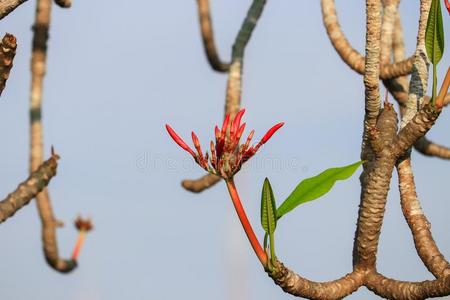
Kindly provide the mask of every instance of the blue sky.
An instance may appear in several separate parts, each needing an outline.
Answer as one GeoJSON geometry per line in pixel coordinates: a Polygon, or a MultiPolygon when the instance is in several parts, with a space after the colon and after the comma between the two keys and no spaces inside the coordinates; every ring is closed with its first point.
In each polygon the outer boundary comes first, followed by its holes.
{"type": "MultiPolygon", "coordinates": [[[[69,275],[57,274],[46,266],[41,249],[40,225],[34,202],[0,227],[2,267],[0,293],[4,299],[65,299],[69,300],[128,299],[290,299],[263,272],[240,227],[223,183],[199,195],[190,194],[180,187],[180,179],[200,176],[204,173],[166,134],[164,126],[168,122],[186,139],[194,129],[205,147],[213,135],[213,128],[222,118],[226,76],[212,71],[206,61],[200,39],[195,1],[75,1],[70,11],[54,7],[49,45],[43,114],[46,149],[54,144],[61,157],[58,175],[51,183],[50,190],[56,215],[67,224],[57,232],[62,256],[69,256],[76,237],[71,221],[80,213],[94,217],[95,227],[81,252],[79,269],[69,275]]],[[[264,235],[259,223],[259,196],[264,177],[269,177],[279,204],[301,179],[314,175],[329,167],[353,163],[359,158],[364,96],[362,77],[350,70],[338,57],[327,38],[321,19],[319,1],[269,1],[246,51],[243,84],[243,106],[248,110],[244,118],[259,139],[270,126],[280,121],[287,123],[237,176],[236,184],[259,237],[264,235]]],[[[277,230],[277,254],[283,262],[304,276],[314,280],[332,280],[351,270],[351,253],[359,200],[359,182],[356,174],[351,180],[338,183],[330,194],[293,212],[279,223],[277,230]]],[[[0,189],[5,196],[28,174],[28,97],[30,81],[29,64],[35,1],[28,1],[0,23],[0,32],[11,32],[18,38],[18,48],[13,71],[0,100],[0,133],[3,145],[0,149],[0,189]]],[[[394,174],[379,250],[379,270],[388,276],[406,280],[432,279],[415,253],[410,232],[401,214],[396,179],[394,174]]],[[[436,241],[445,256],[450,257],[450,241],[448,237],[449,186],[446,182],[449,163],[413,153],[413,164],[420,199],[431,223],[436,241]]],[[[215,31],[220,55],[228,59],[234,37],[251,1],[211,1],[215,31]]],[[[344,30],[354,46],[361,51],[364,43],[364,1],[358,1],[349,6],[338,0],[338,11],[344,30]]],[[[413,52],[418,18],[417,2],[401,4],[408,54],[413,52]]],[[[450,120],[445,110],[429,138],[450,145],[445,129],[450,120]]],[[[376,299],[363,288],[348,299],[376,299]]],[[[440,79],[450,62],[446,53],[440,65],[440,79]]],[[[445,27],[449,28],[450,17],[445,16],[445,27]]]]}

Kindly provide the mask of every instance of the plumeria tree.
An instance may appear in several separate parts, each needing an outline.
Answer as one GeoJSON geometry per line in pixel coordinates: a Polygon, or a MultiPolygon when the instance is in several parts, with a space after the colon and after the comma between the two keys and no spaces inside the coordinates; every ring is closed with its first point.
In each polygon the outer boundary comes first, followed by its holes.
{"type": "MultiPolygon", "coordinates": [[[[268,179],[263,182],[261,200],[261,224],[265,232],[265,237],[257,237],[242,205],[234,180],[234,175],[284,123],[274,125],[255,145],[250,144],[255,131],[250,132],[244,143],[240,144],[246,125],[241,123],[244,111],[241,107],[241,83],[245,48],[250,39],[264,8],[266,0],[254,0],[250,8],[232,47],[232,56],[229,62],[221,60],[215,47],[208,0],[197,0],[202,38],[207,58],[213,70],[229,74],[225,100],[225,117],[222,127],[215,126],[214,141],[210,141],[209,150],[204,153],[196,134],[192,132],[193,149],[167,124],[166,129],[173,140],[193,158],[208,174],[198,180],[183,180],[183,186],[189,191],[200,192],[210,187],[222,179],[226,182],[230,197],[243,228],[254,251],[264,270],[287,294],[312,299],[340,299],[365,286],[379,296],[390,299],[421,299],[450,295],[450,266],[433,239],[429,224],[418,198],[411,165],[411,149],[414,148],[425,155],[450,159],[450,148],[428,141],[426,134],[432,128],[450,99],[447,94],[450,83],[450,67],[438,90],[437,66],[444,52],[444,34],[442,18],[441,0],[421,0],[416,49],[411,57],[406,59],[399,11],[399,0],[366,0],[366,32],[365,55],[360,54],[352,47],[342,31],[337,17],[334,0],[321,0],[323,21],[332,45],[346,64],[364,77],[365,94],[364,99],[365,107],[360,161],[343,167],[329,169],[314,177],[303,180],[282,203],[278,206],[268,179]],[[275,252],[275,232],[278,220],[303,203],[317,199],[329,191],[336,181],[349,178],[362,164],[360,203],[354,240],[352,270],[341,278],[327,282],[316,282],[301,276],[284,265],[275,252]],[[397,172],[402,210],[413,236],[417,254],[435,279],[418,282],[409,282],[388,278],[376,270],[377,251],[389,188],[393,172],[397,172]],[[380,93],[380,84],[385,84],[388,93],[382,102],[380,93]],[[429,73],[432,75],[431,97],[426,96],[429,73]]],[[[450,11],[450,3],[446,0],[445,7],[450,11]]]]}

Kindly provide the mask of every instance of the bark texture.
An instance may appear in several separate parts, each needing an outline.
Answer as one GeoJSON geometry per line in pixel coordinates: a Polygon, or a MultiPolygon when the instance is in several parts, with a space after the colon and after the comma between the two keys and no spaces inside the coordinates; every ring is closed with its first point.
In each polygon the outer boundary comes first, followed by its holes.
{"type": "Polygon", "coordinates": [[[399,181],[399,186],[401,198],[401,204],[403,213],[411,230],[415,246],[419,256],[429,271],[436,277],[449,276],[450,274],[450,266],[438,248],[431,234],[431,225],[427,219],[422,209],[417,195],[410,157],[409,157],[401,161],[397,166],[397,170],[399,181]]]}
{"type": "Polygon", "coordinates": [[[6,33],[2,40],[0,44],[0,95],[1,95],[6,85],[6,82],[9,77],[11,69],[13,65],[13,60],[16,53],[17,43],[16,39],[12,34],[6,33]]]}
{"type": "Polygon", "coordinates": [[[0,20],[7,16],[10,13],[19,6],[27,1],[28,0],[1,0],[0,3],[0,20]]]}
{"type": "Polygon", "coordinates": [[[0,223],[4,222],[15,214],[19,210],[26,205],[40,192],[47,186],[52,178],[56,175],[57,167],[57,161],[59,157],[57,155],[53,155],[52,157],[39,166],[39,168],[30,175],[24,182],[20,183],[16,190],[9,194],[4,200],[0,201],[0,223]]]}
{"type": "Polygon", "coordinates": [[[364,277],[362,273],[358,272],[352,272],[339,279],[327,282],[315,282],[304,278],[285,267],[281,262],[278,262],[273,272],[269,273],[269,276],[273,279],[275,283],[283,289],[283,291],[292,295],[312,299],[323,300],[340,299],[351,294],[359,288],[363,283],[364,277]]]}

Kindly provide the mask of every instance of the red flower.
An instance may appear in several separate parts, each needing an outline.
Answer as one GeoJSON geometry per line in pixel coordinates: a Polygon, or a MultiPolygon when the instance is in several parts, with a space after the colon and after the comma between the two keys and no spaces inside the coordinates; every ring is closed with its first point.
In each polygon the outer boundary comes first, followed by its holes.
{"type": "Polygon", "coordinates": [[[450,14],[450,4],[449,0],[445,0],[445,5],[447,9],[449,14],[450,14]]]}
{"type": "Polygon", "coordinates": [[[197,152],[195,152],[180,138],[170,126],[166,124],[166,128],[169,134],[172,138],[179,146],[192,155],[196,162],[207,171],[213,174],[218,175],[224,178],[231,178],[234,174],[240,170],[242,164],[251,158],[257,152],[259,148],[269,140],[276,131],[285,124],[282,122],[274,125],[255,146],[250,146],[251,139],[253,138],[254,130],[251,131],[244,144],[239,144],[240,139],[245,129],[246,123],[241,124],[241,120],[246,110],[242,109],[236,115],[230,123],[230,114],[226,116],[221,129],[215,126],[215,143],[211,140],[210,145],[211,155],[207,152],[203,154],[199,141],[195,133],[192,131],[192,139],[197,152]]]}

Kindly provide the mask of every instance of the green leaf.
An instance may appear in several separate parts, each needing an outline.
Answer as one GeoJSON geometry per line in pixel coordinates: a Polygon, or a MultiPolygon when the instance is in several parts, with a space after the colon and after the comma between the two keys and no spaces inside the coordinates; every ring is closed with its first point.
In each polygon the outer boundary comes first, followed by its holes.
{"type": "Polygon", "coordinates": [[[425,36],[425,42],[427,54],[429,58],[434,65],[438,64],[442,57],[444,49],[444,32],[442,14],[441,9],[440,0],[432,0],[431,6],[427,23],[426,31],[425,36]]]}
{"type": "Polygon", "coordinates": [[[309,201],[315,200],[328,192],[337,180],[344,180],[349,178],[364,161],[359,161],[359,162],[346,166],[338,168],[331,168],[326,170],[318,175],[304,180],[299,183],[295,189],[277,210],[277,217],[278,219],[298,206],[309,201]]]}
{"type": "Polygon", "coordinates": [[[276,226],[277,222],[276,213],[276,205],[275,200],[271,186],[269,180],[266,178],[263,185],[261,200],[261,222],[262,226],[266,232],[270,235],[274,233],[276,226]]]}

